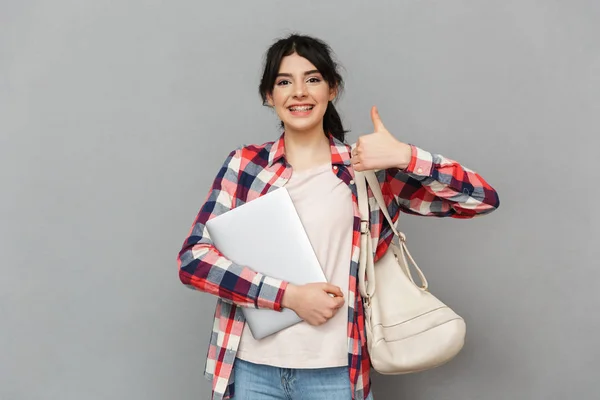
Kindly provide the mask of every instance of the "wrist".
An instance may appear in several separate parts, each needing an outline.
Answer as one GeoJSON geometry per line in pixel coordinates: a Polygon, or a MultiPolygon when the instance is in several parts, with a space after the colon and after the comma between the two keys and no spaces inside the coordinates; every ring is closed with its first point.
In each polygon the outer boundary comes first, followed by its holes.
{"type": "Polygon", "coordinates": [[[404,143],[400,143],[400,145],[398,151],[399,156],[398,157],[399,162],[396,166],[401,170],[404,170],[410,165],[412,157],[412,146],[408,144],[404,143]]]}
{"type": "Polygon", "coordinates": [[[298,286],[288,283],[284,292],[282,300],[282,307],[294,310],[294,306],[295,302],[296,294],[298,290],[298,286]]]}

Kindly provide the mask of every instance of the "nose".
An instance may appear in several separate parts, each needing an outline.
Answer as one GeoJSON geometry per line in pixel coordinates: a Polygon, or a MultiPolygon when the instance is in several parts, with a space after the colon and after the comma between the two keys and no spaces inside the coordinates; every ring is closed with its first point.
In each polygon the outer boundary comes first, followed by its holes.
{"type": "Polygon", "coordinates": [[[299,98],[303,98],[307,96],[307,92],[306,83],[302,81],[296,85],[294,92],[294,97],[299,98]]]}

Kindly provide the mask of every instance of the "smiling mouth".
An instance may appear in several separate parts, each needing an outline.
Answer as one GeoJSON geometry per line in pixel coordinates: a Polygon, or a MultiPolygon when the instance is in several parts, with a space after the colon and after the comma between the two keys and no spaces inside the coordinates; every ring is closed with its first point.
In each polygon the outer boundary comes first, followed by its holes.
{"type": "Polygon", "coordinates": [[[307,105],[305,106],[293,106],[288,108],[290,111],[295,112],[303,112],[312,110],[315,107],[311,105],[307,105]]]}

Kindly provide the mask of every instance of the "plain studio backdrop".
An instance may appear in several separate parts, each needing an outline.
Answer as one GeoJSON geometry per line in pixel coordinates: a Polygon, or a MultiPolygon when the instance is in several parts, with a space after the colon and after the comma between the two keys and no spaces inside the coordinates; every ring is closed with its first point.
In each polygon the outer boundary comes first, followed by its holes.
{"type": "Polygon", "coordinates": [[[9,1],[0,1],[0,400],[118,400],[209,399],[211,386],[202,376],[215,302],[214,297],[185,288],[179,281],[176,256],[213,179],[229,151],[240,145],[275,140],[280,134],[275,113],[261,105],[257,90],[264,51],[275,39],[294,31],[319,37],[330,43],[343,67],[347,88],[338,106],[349,132],[348,142],[373,131],[369,110],[376,104],[387,128],[399,139],[456,160],[478,172],[500,192],[501,208],[487,217],[468,221],[403,216],[401,222],[410,249],[429,279],[432,291],[466,318],[468,330],[465,349],[447,365],[427,372],[403,376],[373,376],[375,400],[590,400],[600,398],[598,386],[599,332],[598,158],[600,106],[600,7],[597,1],[522,0],[498,1],[237,1],[9,1]]]}

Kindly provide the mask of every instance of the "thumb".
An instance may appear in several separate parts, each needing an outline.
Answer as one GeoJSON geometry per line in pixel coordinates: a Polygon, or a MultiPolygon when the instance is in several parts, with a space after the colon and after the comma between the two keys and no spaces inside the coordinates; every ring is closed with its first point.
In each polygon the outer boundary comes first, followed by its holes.
{"type": "Polygon", "coordinates": [[[378,112],[377,106],[373,106],[371,110],[371,116],[375,130],[375,132],[378,132],[386,130],[385,126],[384,126],[380,116],[378,112]]]}
{"type": "Polygon", "coordinates": [[[326,283],[324,288],[325,292],[332,294],[339,297],[343,297],[343,294],[340,288],[337,286],[327,283],[326,283]]]}

